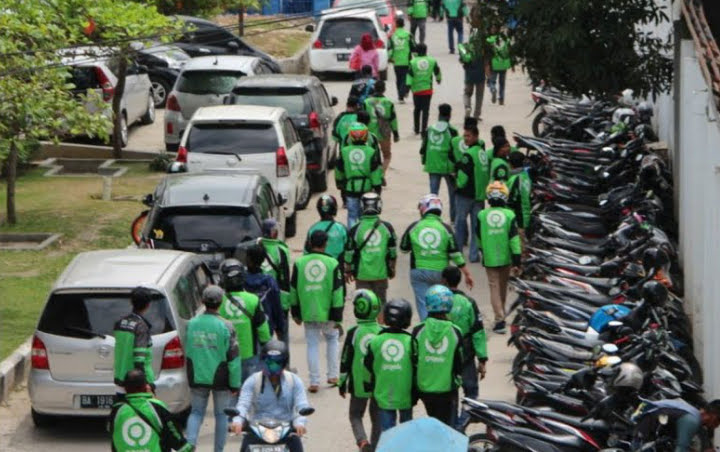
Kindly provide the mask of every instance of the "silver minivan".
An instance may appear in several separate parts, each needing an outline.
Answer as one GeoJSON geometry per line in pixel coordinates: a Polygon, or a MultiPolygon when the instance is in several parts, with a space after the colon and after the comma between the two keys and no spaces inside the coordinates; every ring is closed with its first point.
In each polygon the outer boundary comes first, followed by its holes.
{"type": "Polygon", "coordinates": [[[28,386],[33,422],[39,427],[50,425],[55,416],[108,416],[115,392],[114,377],[114,323],[131,312],[130,291],[137,286],[147,287],[159,292],[145,316],[151,325],[153,368],[156,378],[156,396],[167,404],[170,411],[182,417],[189,413],[190,394],[186,376],[183,346],[187,322],[204,309],[201,300],[202,290],[213,280],[210,271],[197,255],[180,251],[124,249],[85,252],[77,255],[54,284],[42,313],[32,340],[31,367],[28,386]]]}

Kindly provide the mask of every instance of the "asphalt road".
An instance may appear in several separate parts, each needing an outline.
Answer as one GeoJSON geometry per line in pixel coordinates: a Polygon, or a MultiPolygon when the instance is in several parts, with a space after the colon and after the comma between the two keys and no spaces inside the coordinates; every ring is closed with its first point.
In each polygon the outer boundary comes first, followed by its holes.
{"type": "MultiPolygon", "coordinates": [[[[108,437],[100,421],[70,420],[48,430],[35,429],[30,418],[30,408],[26,389],[21,388],[10,398],[9,403],[0,408],[0,450],[27,451],[50,450],[54,452],[75,451],[95,451],[109,448],[108,437]]],[[[393,145],[393,157],[387,177],[388,187],[383,191],[384,211],[382,217],[391,222],[399,235],[417,218],[416,201],[429,191],[427,176],[422,172],[419,154],[420,139],[412,133],[412,102],[397,106],[401,141],[393,145]]],[[[322,387],[318,394],[309,395],[311,403],[317,410],[310,420],[305,441],[306,450],[327,451],[354,451],[355,445],[347,417],[348,401],[339,397],[336,388],[322,387]]],[[[454,116],[453,123],[461,129],[463,112],[462,100],[463,72],[456,56],[448,53],[445,22],[428,24],[428,39],[429,53],[437,58],[443,73],[443,82],[436,88],[431,107],[431,123],[437,119],[437,105],[446,102],[452,104],[454,116]]],[[[490,103],[490,94],[486,91],[481,127],[481,137],[489,143],[489,130],[494,125],[503,124],[508,132],[530,133],[530,119],[526,117],[533,105],[529,95],[529,88],[523,73],[508,73],[505,107],[490,103]]],[[[489,332],[489,359],[487,376],[480,384],[481,398],[513,400],[515,392],[507,374],[515,351],[506,345],[507,336],[499,336],[489,332]]],[[[303,330],[292,323],[291,340],[292,364],[306,383],[308,378],[303,330]]],[[[480,264],[470,264],[470,270],[475,280],[475,287],[471,292],[488,319],[492,319],[485,273],[480,264]]],[[[391,282],[389,296],[413,299],[409,281],[409,256],[401,255],[399,259],[397,277],[391,282]]],[[[300,254],[305,232],[317,218],[313,199],[309,209],[301,213],[298,220],[298,237],[289,241],[294,254],[300,254]]],[[[340,100],[339,112],[349,92],[349,81],[329,81],[325,83],[329,92],[340,100]]],[[[212,430],[213,420],[211,414],[206,417],[201,434],[198,451],[212,450],[212,430]]],[[[162,127],[152,127],[145,129],[149,135],[137,136],[138,140],[157,143],[157,148],[162,148],[162,127]]],[[[388,81],[388,96],[397,99],[392,69],[388,81]]],[[[226,450],[239,450],[240,438],[229,437],[226,450]]],[[[351,306],[345,310],[345,329],[354,323],[351,306]]],[[[424,416],[424,409],[420,403],[415,409],[415,417],[424,416]]],[[[443,184],[441,194],[447,205],[447,195],[443,184]]],[[[331,181],[330,193],[338,195],[331,181]]],[[[341,211],[339,220],[345,221],[345,211],[341,211]]],[[[483,428],[471,426],[469,432],[483,428]]]]}

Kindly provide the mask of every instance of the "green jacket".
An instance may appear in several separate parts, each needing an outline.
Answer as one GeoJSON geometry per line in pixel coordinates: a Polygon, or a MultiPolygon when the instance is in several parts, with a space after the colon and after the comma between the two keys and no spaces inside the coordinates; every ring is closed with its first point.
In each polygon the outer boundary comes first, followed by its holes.
{"type": "Polygon", "coordinates": [[[232,301],[226,294],[219,310],[220,315],[232,323],[235,329],[240,351],[240,356],[241,360],[246,360],[258,354],[257,346],[258,342],[262,345],[268,342],[271,338],[270,329],[259,299],[256,295],[248,292],[233,292],[229,294],[233,299],[232,301]],[[238,305],[242,305],[242,310],[238,305]],[[243,308],[247,313],[243,312],[243,308]]]}
{"type": "Polygon", "coordinates": [[[382,187],[383,171],[381,161],[381,155],[376,148],[368,145],[355,145],[352,144],[342,147],[340,157],[337,161],[337,165],[335,169],[335,178],[338,189],[351,196],[359,197],[363,194],[374,190],[378,190],[382,187]]]}
{"type": "Polygon", "coordinates": [[[442,320],[429,317],[424,321],[415,326],[412,333],[417,343],[418,356],[417,361],[417,374],[416,379],[418,391],[422,393],[446,393],[455,389],[460,385],[463,368],[463,339],[460,331],[450,320],[442,320]]]}
{"type": "Polygon", "coordinates": [[[454,172],[454,166],[450,159],[450,155],[452,150],[452,139],[458,136],[458,131],[446,121],[441,120],[430,126],[424,134],[420,152],[424,171],[431,174],[439,174],[446,175],[454,172]]]}
{"type": "Polygon", "coordinates": [[[114,353],[114,383],[121,387],[128,371],[136,368],[144,371],[149,384],[154,385],[155,378],[152,366],[152,343],[149,322],[141,315],[133,312],[116,323],[114,327],[115,348],[114,353]]]}
{"type": "Polygon", "coordinates": [[[389,410],[397,410],[410,409],[413,405],[414,384],[417,360],[417,343],[410,333],[396,328],[385,328],[370,341],[364,363],[369,373],[369,382],[366,387],[367,391],[371,393],[380,409],[389,410]]]}
{"type": "Polygon", "coordinates": [[[427,18],[428,14],[428,5],[427,0],[410,0],[407,4],[407,12],[408,16],[414,19],[422,19],[427,18]]]}
{"type": "Polygon", "coordinates": [[[287,312],[290,308],[289,290],[290,292],[290,254],[288,245],[280,240],[263,238],[259,241],[266,253],[266,258],[262,265],[262,272],[275,278],[281,291],[280,294],[282,309],[287,312]]]}
{"type": "Polygon", "coordinates": [[[133,393],[126,395],[125,401],[114,404],[110,416],[110,430],[112,434],[112,440],[111,451],[117,452],[166,451],[174,450],[182,452],[189,452],[195,449],[183,436],[182,431],[175,423],[164,402],[154,398],[151,393],[133,393]]]}
{"type": "Polygon", "coordinates": [[[385,280],[393,276],[394,265],[397,255],[397,237],[391,224],[382,220],[376,215],[363,215],[358,222],[351,228],[346,249],[346,262],[350,265],[353,276],[359,281],[374,281],[385,280]]]}
{"type": "Polygon", "coordinates": [[[461,18],[467,15],[468,11],[466,6],[462,0],[442,0],[442,7],[444,11],[445,16],[449,18],[461,18]]]}
{"type": "Polygon", "coordinates": [[[486,334],[483,323],[483,318],[477,306],[476,301],[458,289],[452,289],[453,294],[453,304],[451,312],[448,314],[448,318],[460,331],[462,335],[464,344],[464,355],[466,361],[473,356],[472,350],[479,361],[486,361],[488,356],[487,353],[487,343],[486,334]]]}
{"type": "Polygon", "coordinates": [[[235,330],[232,324],[215,313],[206,312],[190,320],[187,327],[186,340],[187,375],[190,387],[202,387],[220,390],[239,390],[241,381],[241,366],[239,354],[239,347],[235,330]]]}
{"type": "Polygon", "coordinates": [[[292,316],[305,322],[313,322],[342,321],[342,317],[344,305],[345,289],[343,273],[337,260],[325,253],[311,253],[298,258],[295,262],[291,282],[291,308],[292,316]]]}
{"type": "Polygon", "coordinates": [[[496,157],[491,160],[490,173],[490,182],[497,181],[502,181],[507,184],[508,179],[510,175],[510,167],[508,162],[505,158],[496,157]]]}
{"type": "Polygon", "coordinates": [[[364,106],[369,115],[371,120],[368,126],[369,131],[375,135],[381,140],[387,139],[398,133],[398,127],[397,118],[393,102],[388,97],[374,95],[369,97],[365,101],[364,106]]]}
{"type": "MultiPolygon", "coordinates": [[[[464,153],[467,152],[468,148],[464,141],[464,137],[460,135],[453,138],[451,144],[452,150],[449,156],[450,161],[453,166],[453,172],[455,172],[458,164],[461,160],[464,153]]],[[[485,144],[484,140],[478,139],[478,145],[483,149],[485,149],[485,144]]]]}
{"type": "Polygon", "coordinates": [[[512,64],[509,48],[508,39],[500,35],[494,35],[487,38],[487,42],[492,46],[493,52],[491,63],[491,67],[493,71],[505,71],[511,68],[512,64]]]}
{"type": "Polygon", "coordinates": [[[328,235],[328,239],[325,251],[325,253],[338,260],[342,265],[344,262],[344,254],[348,239],[348,231],[345,225],[339,222],[332,220],[321,220],[312,225],[308,231],[304,247],[304,253],[307,254],[311,252],[310,245],[310,238],[313,232],[317,230],[322,230],[328,235]]]}
{"type": "Polygon", "coordinates": [[[508,183],[509,192],[510,192],[508,205],[515,213],[519,227],[525,230],[529,225],[532,208],[532,182],[528,173],[523,169],[512,171],[508,183]]]}
{"type": "Polygon", "coordinates": [[[431,270],[439,272],[446,268],[450,260],[459,267],[463,267],[465,263],[463,255],[459,250],[451,227],[445,224],[438,215],[431,213],[426,213],[424,217],[409,226],[403,235],[400,246],[401,251],[411,253],[411,268],[431,270]]]}
{"type": "Polygon", "coordinates": [[[371,320],[359,320],[357,325],[348,330],[346,336],[341,354],[339,389],[341,394],[345,394],[349,390],[352,396],[362,398],[368,398],[373,394],[365,387],[370,381],[370,375],[364,364],[365,359],[370,341],[380,332],[381,327],[374,318],[371,320]]]}
{"type": "Polygon", "coordinates": [[[395,66],[406,66],[410,65],[411,53],[415,48],[414,37],[404,28],[397,28],[389,40],[388,49],[388,56],[395,66]]]}
{"type": "Polygon", "coordinates": [[[433,86],[433,76],[439,84],[442,79],[440,68],[437,62],[433,57],[427,56],[415,56],[410,62],[406,79],[407,84],[413,93],[432,90],[433,86]]]}
{"type": "Polygon", "coordinates": [[[511,265],[521,265],[521,244],[514,212],[506,207],[488,207],[478,213],[477,231],[478,245],[483,253],[483,263],[485,267],[501,267],[511,265]]]}
{"type": "Polygon", "coordinates": [[[484,201],[486,198],[486,189],[489,181],[490,171],[490,163],[487,159],[487,153],[479,143],[465,150],[456,165],[457,179],[456,183],[457,187],[457,193],[468,198],[472,198],[478,201],[484,201]]]}
{"type": "Polygon", "coordinates": [[[348,133],[350,127],[353,123],[357,122],[357,112],[352,112],[344,111],[339,114],[335,119],[333,125],[332,136],[334,141],[340,144],[344,143],[348,133]]]}

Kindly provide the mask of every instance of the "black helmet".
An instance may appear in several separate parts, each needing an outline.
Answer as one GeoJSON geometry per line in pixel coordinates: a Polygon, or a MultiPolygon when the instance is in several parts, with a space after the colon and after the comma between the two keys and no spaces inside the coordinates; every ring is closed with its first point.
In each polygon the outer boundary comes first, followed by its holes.
{"type": "Polygon", "coordinates": [[[644,284],[642,288],[642,297],[645,302],[651,305],[656,306],[663,306],[666,302],[668,298],[668,291],[666,287],[661,283],[657,281],[649,281],[644,284]]]}
{"type": "Polygon", "coordinates": [[[373,192],[369,192],[362,195],[361,200],[361,210],[363,215],[379,215],[382,211],[382,207],[383,203],[379,195],[373,192]]]}
{"type": "Polygon", "coordinates": [[[321,217],[330,216],[336,216],[338,208],[337,202],[334,196],[325,194],[327,195],[323,195],[318,199],[316,207],[318,212],[321,217]]]}
{"type": "Polygon", "coordinates": [[[288,349],[285,343],[281,341],[272,339],[262,347],[261,354],[261,359],[264,365],[264,373],[271,375],[278,375],[284,370],[288,363],[289,359],[288,349]]]}
{"type": "Polygon", "coordinates": [[[391,299],[384,305],[384,320],[386,325],[397,328],[404,329],[410,326],[412,314],[412,309],[410,303],[404,299],[391,299]]]}
{"type": "Polygon", "coordinates": [[[227,291],[230,292],[242,290],[247,272],[246,265],[236,259],[232,258],[224,260],[220,267],[223,288],[227,291]]]}
{"type": "Polygon", "coordinates": [[[661,269],[669,263],[669,258],[666,252],[660,248],[654,247],[650,247],[645,250],[643,254],[642,260],[643,266],[646,272],[648,272],[652,269],[657,270],[661,269]]]}

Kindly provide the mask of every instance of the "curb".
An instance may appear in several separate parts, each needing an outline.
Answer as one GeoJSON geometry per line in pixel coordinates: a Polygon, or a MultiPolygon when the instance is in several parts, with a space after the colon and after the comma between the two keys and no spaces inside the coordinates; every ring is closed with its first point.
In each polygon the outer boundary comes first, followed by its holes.
{"type": "MultiPolygon", "coordinates": [[[[75,143],[66,143],[64,142],[56,143],[42,141],[41,144],[41,150],[40,155],[36,158],[64,158],[97,159],[103,159],[107,160],[115,158],[113,154],[112,147],[106,146],[75,143]]],[[[160,149],[156,150],[139,150],[126,148],[122,150],[122,156],[121,160],[153,159],[165,151],[160,149]]]]}
{"type": "Polygon", "coordinates": [[[291,57],[281,59],[278,61],[283,73],[288,74],[309,74],[309,44],[308,44],[291,57]]]}
{"type": "Polygon", "coordinates": [[[29,372],[30,364],[31,342],[32,338],[30,337],[21,345],[7,358],[0,363],[0,403],[7,401],[10,392],[19,384],[25,381],[29,372]]]}

